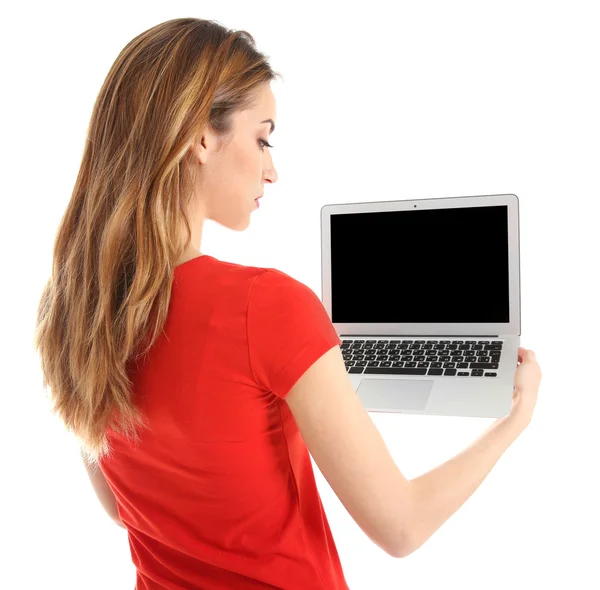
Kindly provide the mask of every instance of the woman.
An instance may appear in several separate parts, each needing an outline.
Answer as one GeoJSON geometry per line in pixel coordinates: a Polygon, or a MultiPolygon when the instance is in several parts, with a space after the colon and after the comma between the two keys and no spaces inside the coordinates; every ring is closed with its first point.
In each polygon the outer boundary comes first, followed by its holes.
{"type": "Polygon", "coordinates": [[[38,312],[36,343],[41,355],[45,386],[51,385],[55,412],[79,440],[93,486],[109,515],[127,530],[138,589],[211,588],[347,589],[339,557],[316,487],[309,452],[355,521],[373,541],[394,558],[408,554],[433,533],[462,503],[531,418],[541,374],[533,354],[522,348],[511,415],[499,420],[454,466],[463,478],[444,465],[430,480],[423,476],[418,494],[396,467],[369,416],[350,387],[340,349],[341,341],[315,292],[281,271],[224,262],[201,252],[202,225],[207,218],[240,232],[246,228],[266,184],[277,181],[267,137],[275,128],[275,100],[269,84],[278,77],[246,31],[231,31],[212,21],[184,18],[166,21],[138,35],[126,45],[111,68],[94,105],[80,172],[55,241],[52,275],[43,292],[38,312]]]}

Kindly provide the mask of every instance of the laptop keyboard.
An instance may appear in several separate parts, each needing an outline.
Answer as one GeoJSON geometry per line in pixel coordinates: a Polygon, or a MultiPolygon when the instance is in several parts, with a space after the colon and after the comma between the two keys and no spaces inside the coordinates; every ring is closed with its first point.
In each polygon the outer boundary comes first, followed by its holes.
{"type": "Polygon", "coordinates": [[[503,345],[503,341],[475,340],[406,340],[402,339],[386,340],[342,339],[341,349],[346,368],[348,373],[376,374],[421,375],[476,377],[496,377],[503,345]]]}

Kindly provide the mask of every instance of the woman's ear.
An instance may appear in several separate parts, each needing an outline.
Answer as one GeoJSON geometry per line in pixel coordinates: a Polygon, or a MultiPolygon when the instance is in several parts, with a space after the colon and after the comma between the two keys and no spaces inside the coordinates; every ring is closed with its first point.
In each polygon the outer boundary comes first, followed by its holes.
{"type": "Polygon", "coordinates": [[[205,164],[208,158],[208,149],[207,144],[212,141],[205,135],[201,134],[196,141],[193,142],[189,149],[191,158],[197,163],[205,164]]]}

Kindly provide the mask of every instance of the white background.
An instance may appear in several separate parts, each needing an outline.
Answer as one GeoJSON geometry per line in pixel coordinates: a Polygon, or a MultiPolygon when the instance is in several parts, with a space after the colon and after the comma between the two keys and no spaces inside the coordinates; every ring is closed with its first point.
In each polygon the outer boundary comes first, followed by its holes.
{"type": "MultiPolygon", "coordinates": [[[[271,139],[279,181],[269,186],[245,233],[206,222],[201,251],[238,264],[278,268],[304,282],[320,295],[320,208],[327,203],[516,193],[520,201],[522,345],[535,351],[544,375],[532,423],[502,457],[472,497],[414,554],[394,561],[370,541],[350,517],[314,464],[317,482],[350,589],[459,589],[600,588],[596,562],[599,549],[598,422],[599,401],[598,226],[600,174],[600,42],[597,3],[548,1],[368,3],[316,2],[172,2],[30,3],[3,10],[2,159],[1,242],[2,272],[2,445],[2,587],[13,590],[40,588],[132,590],[135,578],[126,532],[109,519],[96,498],[74,442],[48,408],[32,343],[37,302],[50,272],[53,238],[75,183],[93,103],[113,60],[131,38],[164,20],[189,16],[216,20],[228,27],[248,30],[284,80],[272,84],[277,103],[277,128],[271,139]]],[[[371,413],[400,470],[411,479],[462,451],[494,420],[484,419],[371,413]]]]}

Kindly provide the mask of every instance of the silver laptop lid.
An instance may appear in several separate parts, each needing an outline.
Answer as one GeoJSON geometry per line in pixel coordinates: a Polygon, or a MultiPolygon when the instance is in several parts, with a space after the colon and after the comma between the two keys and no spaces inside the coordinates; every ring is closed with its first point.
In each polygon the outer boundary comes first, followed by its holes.
{"type": "Polygon", "coordinates": [[[521,335],[520,302],[519,220],[518,199],[515,194],[502,194],[431,199],[383,201],[324,205],[321,210],[322,302],[340,336],[486,336],[521,335]]]}

